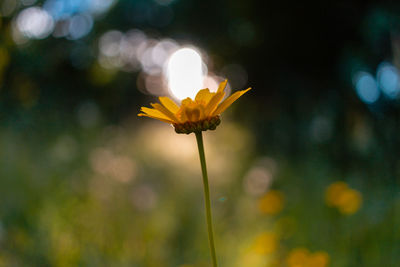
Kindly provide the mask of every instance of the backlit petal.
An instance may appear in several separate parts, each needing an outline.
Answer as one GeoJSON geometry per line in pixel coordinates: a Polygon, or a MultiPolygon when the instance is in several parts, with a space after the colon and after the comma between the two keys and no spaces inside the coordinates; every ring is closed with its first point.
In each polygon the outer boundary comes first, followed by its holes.
{"type": "Polygon", "coordinates": [[[176,114],[178,112],[179,108],[176,103],[169,98],[167,97],[159,97],[159,99],[163,106],[165,107],[173,113],[176,114]]]}
{"type": "Polygon", "coordinates": [[[188,121],[188,119],[184,111],[185,111],[185,108],[182,108],[178,111],[177,116],[181,123],[183,123],[187,121],[188,121]]]}
{"type": "Polygon", "coordinates": [[[187,106],[193,103],[193,100],[190,98],[188,97],[184,99],[181,101],[181,107],[183,106],[187,106]]]}
{"type": "Polygon", "coordinates": [[[186,116],[188,119],[188,121],[195,122],[201,120],[205,118],[204,113],[204,107],[201,105],[197,105],[193,107],[185,107],[183,111],[183,112],[186,116]]]}
{"type": "Polygon", "coordinates": [[[212,115],[214,111],[223,98],[225,94],[225,92],[221,91],[223,92],[219,92],[214,95],[207,105],[205,111],[206,116],[208,116],[212,115]]]}
{"type": "Polygon", "coordinates": [[[196,101],[200,103],[203,102],[206,106],[208,103],[211,99],[215,93],[211,93],[208,88],[204,89],[203,89],[198,92],[195,98],[196,101]]]}
{"type": "Polygon", "coordinates": [[[151,103],[152,107],[159,111],[165,115],[170,119],[175,122],[179,123],[179,121],[177,117],[171,111],[160,104],[158,103],[151,103]]]}
{"type": "Polygon", "coordinates": [[[141,111],[146,114],[149,115],[163,118],[168,119],[169,119],[168,117],[161,112],[155,109],[145,107],[141,107],[141,111]]]}
{"type": "Polygon", "coordinates": [[[163,122],[165,122],[169,124],[173,124],[174,122],[168,119],[166,119],[159,117],[153,116],[143,113],[139,113],[138,116],[143,116],[159,120],[163,122]]]}
{"type": "Polygon", "coordinates": [[[171,120],[162,113],[159,111],[154,109],[143,107],[142,106],[141,111],[144,113],[139,113],[138,116],[145,116],[156,119],[160,120],[164,122],[171,123],[173,123],[173,121],[171,120]]]}
{"type": "Polygon", "coordinates": [[[223,92],[227,84],[227,80],[224,81],[219,84],[219,86],[217,92],[223,92]]]}
{"type": "Polygon", "coordinates": [[[217,115],[222,113],[223,112],[234,102],[245,93],[251,89],[252,88],[248,88],[248,89],[236,92],[223,101],[213,113],[213,115],[217,115]]]}

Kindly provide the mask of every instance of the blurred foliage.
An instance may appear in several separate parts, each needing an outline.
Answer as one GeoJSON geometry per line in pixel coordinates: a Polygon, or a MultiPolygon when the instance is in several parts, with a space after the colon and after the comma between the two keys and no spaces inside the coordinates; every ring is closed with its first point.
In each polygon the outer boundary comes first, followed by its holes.
{"type": "MultiPolygon", "coordinates": [[[[396,68],[400,68],[400,5],[394,2],[354,1],[337,1],[328,3],[232,1],[154,0],[116,1],[100,15],[79,15],[79,10],[68,11],[71,18],[92,20],[92,26],[87,33],[73,32],[60,36],[51,35],[41,38],[26,38],[16,31],[17,19],[21,12],[33,6],[41,7],[49,1],[2,0],[0,7],[0,266],[209,266],[209,256],[203,205],[201,177],[194,136],[177,135],[169,126],[135,118],[139,107],[153,97],[141,89],[143,70],[134,66],[104,67],[100,59],[99,42],[106,32],[117,30],[127,34],[131,29],[139,30],[150,39],[170,38],[181,45],[190,44],[201,48],[208,56],[209,70],[223,77],[226,69],[241,74],[228,77],[236,91],[235,83],[255,88],[225,115],[217,131],[205,133],[205,146],[209,169],[217,251],[221,266],[367,266],[397,266],[400,261],[399,132],[399,96],[391,97],[383,91],[375,101],[365,101],[353,79],[361,70],[380,82],[377,72],[382,62],[389,62],[396,68]]],[[[59,20],[56,29],[66,22],[59,20]]]]}

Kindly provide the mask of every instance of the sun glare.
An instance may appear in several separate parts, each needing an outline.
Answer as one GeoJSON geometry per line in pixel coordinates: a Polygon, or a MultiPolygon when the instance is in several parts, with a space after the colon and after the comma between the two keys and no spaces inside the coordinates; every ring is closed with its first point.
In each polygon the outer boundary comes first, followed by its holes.
{"type": "Polygon", "coordinates": [[[167,62],[166,75],[168,81],[168,85],[169,89],[173,96],[180,100],[189,97],[194,98],[197,92],[203,87],[204,78],[205,74],[202,67],[203,64],[202,59],[199,53],[193,49],[189,48],[181,48],[172,54],[167,62]]]}

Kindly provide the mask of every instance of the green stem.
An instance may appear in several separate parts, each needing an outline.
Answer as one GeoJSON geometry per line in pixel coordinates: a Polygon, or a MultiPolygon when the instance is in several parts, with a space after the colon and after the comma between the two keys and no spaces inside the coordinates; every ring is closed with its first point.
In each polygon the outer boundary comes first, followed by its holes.
{"type": "Polygon", "coordinates": [[[217,267],[217,261],[214,242],[212,223],[211,209],[209,188],[205,157],[203,141],[202,133],[201,131],[199,132],[195,132],[198,148],[201,166],[203,179],[204,189],[205,202],[206,212],[206,216],[208,229],[208,233],[210,249],[213,265],[213,267],[217,267]]]}

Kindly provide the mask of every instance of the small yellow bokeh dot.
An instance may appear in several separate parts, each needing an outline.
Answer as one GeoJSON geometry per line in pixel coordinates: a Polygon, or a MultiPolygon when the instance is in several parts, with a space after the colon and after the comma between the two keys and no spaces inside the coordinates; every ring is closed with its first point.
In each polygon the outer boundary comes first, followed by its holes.
{"type": "Polygon", "coordinates": [[[339,203],[339,199],[341,195],[344,191],[348,189],[348,185],[344,182],[341,181],[335,182],[328,186],[325,196],[325,200],[328,206],[337,206],[339,203]]]}
{"type": "Polygon", "coordinates": [[[272,215],[279,213],[283,208],[284,206],[284,197],[283,193],[277,190],[270,190],[270,191],[266,193],[263,197],[260,198],[259,203],[259,209],[261,213],[272,215]]]}
{"type": "Polygon", "coordinates": [[[338,207],[340,212],[344,214],[353,214],[358,211],[360,207],[362,202],[362,198],[361,193],[357,191],[352,189],[349,189],[344,192],[341,195],[339,199],[339,203],[338,207]]]}

